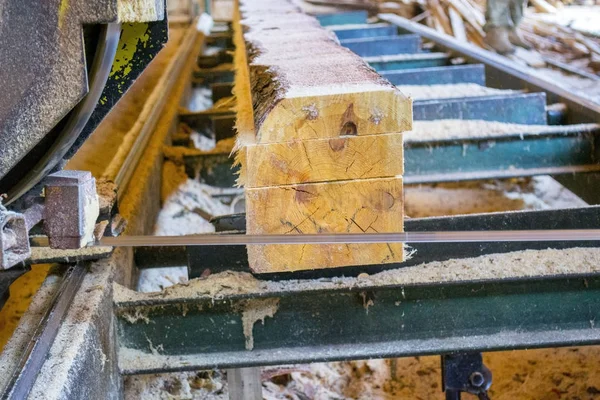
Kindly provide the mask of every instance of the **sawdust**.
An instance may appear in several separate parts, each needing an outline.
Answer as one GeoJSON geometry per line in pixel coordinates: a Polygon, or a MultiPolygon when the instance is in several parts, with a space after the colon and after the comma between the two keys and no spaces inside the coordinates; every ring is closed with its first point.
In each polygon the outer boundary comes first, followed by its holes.
{"type": "Polygon", "coordinates": [[[156,299],[165,300],[182,300],[187,298],[208,299],[213,300],[232,296],[257,294],[277,296],[282,293],[323,290],[348,289],[365,289],[385,286],[420,285],[441,282],[475,282],[490,279],[496,279],[551,276],[556,275],[580,275],[600,272],[600,248],[575,248],[560,250],[551,249],[543,250],[529,250],[467,258],[425,263],[415,266],[384,271],[371,275],[356,277],[338,277],[309,280],[292,280],[278,281],[258,280],[248,273],[228,271],[211,275],[206,278],[194,279],[185,284],[177,284],[157,293],[139,293],[117,284],[114,288],[114,299],[117,304],[156,299]]]}
{"type": "Polygon", "coordinates": [[[171,399],[226,400],[230,399],[226,387],[226,382],[223,378],[221,373],[216,371],[201,371],[199,372],[187,372],[179,373],[129,376],[125,377],[124,384],[125,391],[124,396],[125,400],[135,400],[140,399],[155,400],[171,399]]]}
{"type": "Polygon", "coordinates": [[[463,83],[461,84],[450,84],[428,85],[400,85],[396,87],[404,94],[413,98],[413,100],[440,99],[453,98],[472,97],[498,95],[503,95],[515,93],[518,91],[495,89],[471,83],[463,83]]]}
{"type": "Polygon", "coordinates": [[[50,283],[45,283],[51,265],[47,264],[32,265],[32,270],[19,277],[10,287],[10,296],[0,311],[0,350],[9,342],[14,332],[26,311],[30,311],[27,318],[31,319],[29,316],[35,308],[40,306],[36,302],[42,301],[37,298],[45,299],[50,295],[44,294],[44,290],[49,288],[50,283]]]}
{"type": "Polygon", "coordinates": [[[253,328],[255,323],[259,321],[264,325],[265,318],[269,317],[272,318],[277,311],[279,304],[279,298],[268,298],[266,299],[252,299],[239,301],[236,307],[237,310],[242,312],[242,322],[245,339],[245,346],[247,350],[252,350],[254,347],[254,343],[253,328]]]}
{"type": "Polygon", "coordinates": [[[117,10],[120,23],[121,22],[144,22],[162,20],[165,14],[165,2],[154,0],[117,0],[117,10]]]}
{"type": "Polygon", "coordinates": [[[552,207],[530,192],[538,185],[534,184],[530,185],[529,181],[519,182],[496,181],[494,182],[446,183],[442,184],[406,186],[404,191],[405,201],[405,214],[411,218],[421,218],[433,216],[443,216],[482,213],[519,210],[547,209],[552,207]]]}
{"type": "Polygon", "coordinates": [[[183,296],[188,296],[198,298],[204,298],[212,300],[222,298],[229,295],[255,293],[260,292],[263,288],[260,281],[256,279],[249,273],[241,272],[226,271],[221,273],[212,274],[205,278],[193,279],[188,282],[170,286],[159,292],[143,293],[135,291],[115,283],[114,301],[118,303],[130,302],[144,298],[177,299],[183,296]]]}
{"type": "Polygon", "coordinates": [[[451,120],[419,121],[414,121],[412,130],[404,133],[405,142],[408,143],[455,139],[482,138],[492,137],[497,138],[509,136],[518,136],[546,134],[568,132],[589,132],[598,129],[599,124],[584,124],[564,126],[530,125],[514,124],[480,120],[451,120]]]}
{"type": "Polygon", "coordinates": [[[31,247],[31,255],[30,262],[33,264],[38,264],[52,262],[58,259],[64,259],[66,263],[75,262],[83,260],[89,260],[108,257],[112,252],[113,248],[104,246],[86,247],[78,249],[54,249],[47,247],[31,247]]]}

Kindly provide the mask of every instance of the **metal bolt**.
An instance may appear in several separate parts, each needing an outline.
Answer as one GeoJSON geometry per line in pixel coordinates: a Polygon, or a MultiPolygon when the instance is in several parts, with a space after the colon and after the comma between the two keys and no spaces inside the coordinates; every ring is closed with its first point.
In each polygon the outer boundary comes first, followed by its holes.
{"type": "Polygon", "coordinates": [[[480,372],[476,371],[477,372],[474,372],[470,375],[469,380],[472,386],[478,388],[482,387],[485,383],[485,379],[484,375],[480,372]]]}

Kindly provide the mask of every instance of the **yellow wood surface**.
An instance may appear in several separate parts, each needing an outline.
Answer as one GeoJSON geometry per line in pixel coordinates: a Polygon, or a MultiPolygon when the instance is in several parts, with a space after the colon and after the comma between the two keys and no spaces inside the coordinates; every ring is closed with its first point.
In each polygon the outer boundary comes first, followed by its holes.
{"type": "Polygon", "coordinates": [[[328,139],[309,140],[248,146],[244,148],[245,153],[246,187],[248,188],[294,184],[368,178],[391,177],[403,174],[403,135],[399,133],[363,136],[346,136],[328,139]]]}
{"type": "Polygon", "coordinates": [[[377,88],[366,84],[361,90],[360,86],[354,91],[346,93],[336,93],[336,89],[342,91],[347,89],[333,86],[328,89],[329,93],[319,94],[320,90],[315,89],[311,95],[286,98],[280,101],[268,115],[258,130],[258,143],[268,143],[336,137],[349,134],[368,135],[408,131],[412,128],[412,105],[411,101],[394,88],[381,87],[377,88]]]}
{"type": "MultiPolygon", "coordinates": [[[[403,193],[402,177],[367,179],[261,188],[247,189],[246,201],[247,213],[247,228],[249,234],[298,234],[321,233],[403,232],[403,193]]],[[[403,244],[378,244],[326,245],[264,245],[248,246],[250,267],[256,272],[263,273],[325,268],[354,265],[362,265],[399,262],[403,260],[403,244]]]]}

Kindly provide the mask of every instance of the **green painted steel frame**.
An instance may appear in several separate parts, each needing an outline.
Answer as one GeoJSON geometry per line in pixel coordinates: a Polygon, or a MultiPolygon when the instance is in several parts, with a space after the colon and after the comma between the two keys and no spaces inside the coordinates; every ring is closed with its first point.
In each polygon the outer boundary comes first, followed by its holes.
{"type": "Polygon", "coordinates": [[[254,350],[246,350],[241,311],[243,302],[248,296],[230,296],[216,300],[208,298],[183,298],[176,301],[166,301],[156,298],[145,302],[118,304],[116,308],[119,346],[137,350],[151,358],[157,346],[161,355],[176,355],[156,369],[149,365],[139,367],[121,360],[120,367],[124,374],[150,373],[159,370],[166,371],[282,364],[302,362],[442,354],[460,351],[487,351],[539,347],[592,344],[600,342],[600,329],[595,323],[600,317],[600,278],[586,276],[489,282],[449,283],[415,286],[399,286],[333,290],[293,291],[265,295],[257,294],[252,298],[278,298],[279,305],[275,316],[253,326],[254,350]],[[135,322],[131,322],[131,315],[144,315],[135,322]]]}

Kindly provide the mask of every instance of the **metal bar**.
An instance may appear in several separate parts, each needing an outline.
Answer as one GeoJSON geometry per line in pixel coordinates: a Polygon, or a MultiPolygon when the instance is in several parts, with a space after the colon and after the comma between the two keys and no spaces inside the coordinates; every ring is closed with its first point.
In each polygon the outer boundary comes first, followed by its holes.
{"type": "MultiPolygon", "coordinates": [[[[518,229],[592,229],[600,226],[600,207],[583,207],[585,208],[561,209],[480,214],[429,218],[405,219],[404,230],[410,232],[460,231],[473,230],[480,231],[518,229]]],[[[382,265],[365,265],[323,270],[265,275],[269,279],[322,278],[328,276],[356,276],[363,272],[374,273],[389,269],[402,268],[428,262],[463,258],[525,250],[562,249],[580,247],[597,247],[598,243],[590,241],[574,241],[570,242],[495,242],[463,243],[459,246],[449,243],[415,243],[410,246],[411,257],[402,263],[382,265]]],[[[187,263],[190,277],[199,277],[207,268],[213,273],[229,270],[250,272],[245,246],[227,246],[220,250],[207,246],[190,246],[186,248],[178,248],[181,253],[187,253],[187,263]]],[[[219,222],[215,222],[216,231],[230,230],[235,226],[242,234],[245,229],[245,215],[239,214],[225,217],[225,227],[219,222]]],[[[152,258],[152,248],[144,248],[148,255],[144,258],[152,258]]],[[[162,253],[164,248],[158,248],[155,252],[162,253]]]]}
{"type": "Polygon", "coordinates": [[[388,243],[404,242],[409,243],[455,243],[501,241],[505,242],[568,241],[600,241],[600,229],[556,229],[554,230],[521,230],[499,231],[415,232],[381,233],[347,233],[325,234],[309,234],[235,235],[227,234],[221,235],[209,234],[189,236],[131,236],[109,237],[102,238],[99,242],[92,245],[123,247],[156,246],[194,246],[280,244],[315,244],[388,243]]]}
{"type": "Polygon", "coordinates": [[[192,83],[194,86],[205,85],[209,85],[215,83],[229,83],[233,82],[234,78],[234,73],[233,69],[220,69],[210,70],[200,69],[192,72],[192,83]]]}
{"type": "Polygon", "coordinates": [[[579,96],[568,89],[540,77],[534,70],[521,66],[506,58],[473,45],[459,41],[450,36],[441,34],[425,26],[392,14],[378,14],[379,18],[398,27],[405,32],[419,34],[423,38],[435,42],[437,48],[445,51],[452,52],[465,58],[472,63],[482,63],[486,64],[487,83],[494,87],[520,89],[526,89],[531,92],[540,91],[546,92],[549,102],[554,103],[565,103],[569,109],[568,123],[581,123],[594,122],[600,120],[600,105],[586,98],[579,96]]]}
{"type": "Polygon", "coordinates": [[[219,100],[226,97],[231,97],[232,95],[233,83],[215,83],[211,85],[212,93],[212,100],[214,104],[219,100]]]}
{"type": "Polygon", "coordinates": [[[335,27],[331,27],[339,40],[373,37],[393,36],[397,34],[397,29],[395,26],[387,24],[365,24],[363,25],[350,25],[335,27]]]}
{"type": "Polygon", "coordinates": [[[200,111],[191,111],[187,110],[179,113],[179,117],[180,121],[196,129],[199,129],[206,126],[210,126],[212,124],[212,120],[216,117],[221,117],[226,116],[230,118],[235,118],[235,112],[229,109],[219,108],[215,109],[211,109],[200,111]]]}
{"type": "Polygon", "coordinates": [[[347,12],[327,14],[321,14],[316,16],[317,19],[322,26],[340,25],[347,24],[367,24],[368,13],[365,11],[350,11],[352,12],[347,12]]]}
{"type": "Polygon", "coordinates": [[[557,129],[549,127],[548,134],[526,134],[474,139],[452,139],[436,142],[430,141],[422,142],[406,140],[405,145],[404,160],[405,170],[404,177],[405,183],[416,183],[524,176],[594,171],[600,169],[600,156],[595,137],[600,133],[597,127],[587,133],[585,128],[578,133],[574,131],[561,133],[557,129]],[[551,134],[552,129],[557,133],[551,134]]]}
{"type": "Polygon", "coordinates": [[[46,359],[63,320],[86,274],[86,268],[81,265],[74,265],[68,269],[58,290],[51,301],[50,306],[42,318],[31,340],[23,352],[20,362],[13,372],[11,379],[4,391],[2,397],[4,399],[26,399],[46,359]]]}
{"type": "Polygon", "coordinates": [[[413,120],[463,119],[468,120],[482,120],[521,124],[546,125],[546,101],[544,93],[532,93],[524,94],[515,94],[460,98],[423,100],[415,101],[413,105],[413,120]]]}
{"type": "Polygon", "coordinates": [[[221,298],[201,297],[187,297],[176,300],[147,298],[139,302],[116,303],[120,352],[119,366],[123,374],[153,373],[160,371],[190,370],[208,368],[241,367],[295,363],[440,354],[461,351],[478,351],[592,344],[600,342],[600,331],[594,323],[600,316],[600,279],[596,277],[563,277],[559,279],[531,279],[516,281],[480,282],[418,286],[411,285],[331,290],[303,290],[265,294],[225,296],[221,298]],[[253,351],[247,351],[242,317],[251,297],[256,307],[277,304],[274,316],[252,326],[253,351]],[[160,345],[161,355],[151,354],[156,345],[160,345]],[[127,358],[128,349],[135,350],[135,357],[127,358]],[[135,320],[134,315],[145,316],[135,320]]]}
{"type": "Polygon", "coordinates": [[[254,367],[249,368],[227,369],[227,379],[229,395],[229,400],[262,400],[262,386],[260,372],[260,368],[254,367]]]}
{"type": "Polygon", "coordinates": [[[549,57],[543,57],[543,61],[553,66],[561,69],[567,72],[578,75],[591,80],[596,81],[600,81],[600,76],[572,66],[568,64],[558,61],[549,57]]]}
{"type": "Polygon", "coordinates": [[[468,65],[448,66],[388,71],[384,71],[380,74],[395,85],[424,85],[447,84],[472,83],[485,86],[485,68],[483,64],[470,64],[468,65]]]}
{"type": "MultiPolygon", "coordinates": [[[[114,179],[118,189],[118,199],[121,200],[129,184],[131,178],[154,131],[159,120],[162,115],[161,111],[166,105],[168,98],[166,95],[161,95],[157,101],[152,105],[152,110],[148,113],[149,117],[144,123],[139,132],[129,152],[114,179]]],[[[161,88],[165,94],[170,92],[180,77],[180,72],[185,64],[187,53],[195,41],[199,34],[197,30],[193,29],[189,29],[184,38],[177,55],[174,59],[170,61],[165,72],[161,77],[157,86],[161,88]]]]}
{"type": "Polygon", "coordinates": [[[235,124],[236,118],[235,113],[232,115],[221,115],[212,117],[212,122],[213,132],[215,133],[215,137],[217,141],[225,139],[234,137],[236,133],[235,128],[235,124]]]}
{"type": "Polygon", "coordinates": [[[346,47],[361,57],[365,57],[389,55],[408,53],[418,53],[420,46],[420,36],[410,34],[407,35],[383,37],[365,38],[342,40],[341,45],[346,47]]]}
{"type": "Polygon", "coordinates": [[[444,53],[416,53],[414,54],[403,54],[390,56],[364,57],[364,61],[371,65],[378,72],[398,70],[443,66],[448,64],[450,58],[448,54],[444,53]]]}

